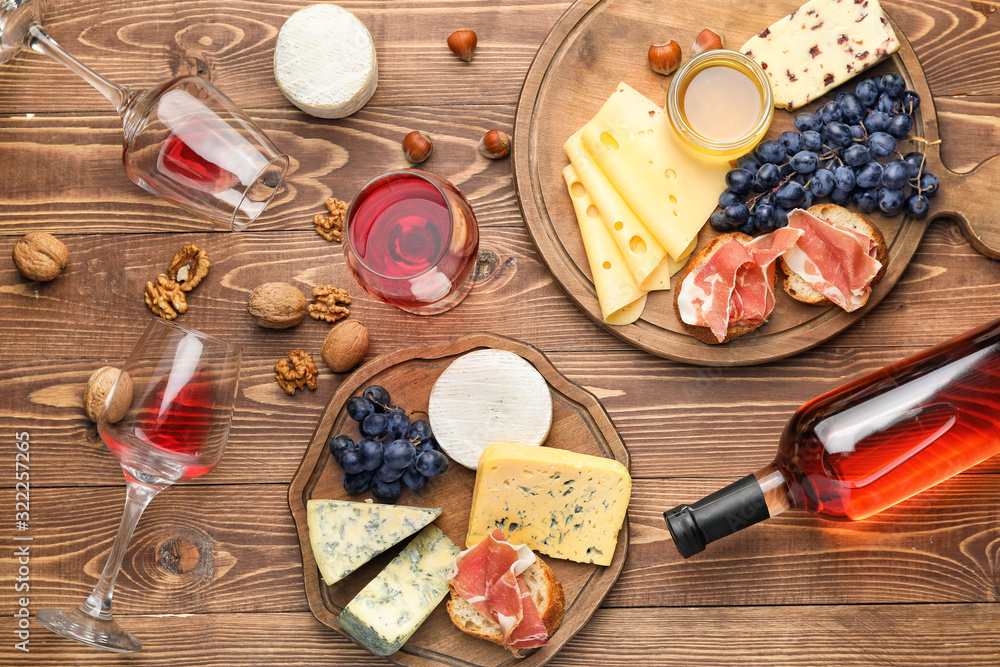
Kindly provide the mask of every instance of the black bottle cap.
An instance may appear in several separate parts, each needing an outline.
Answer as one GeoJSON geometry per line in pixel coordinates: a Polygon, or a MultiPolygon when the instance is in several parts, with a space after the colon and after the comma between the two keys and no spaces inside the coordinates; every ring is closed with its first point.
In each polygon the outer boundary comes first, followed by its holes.
{"type": "Polygon", "coordinates": [[[664,513],[664,517],[676,547],[683,557],[687,558],[704,550],[707,544],[770,517],[764,496],[756,477],[752,474],[690,505],[681,505],[664,513]]]}

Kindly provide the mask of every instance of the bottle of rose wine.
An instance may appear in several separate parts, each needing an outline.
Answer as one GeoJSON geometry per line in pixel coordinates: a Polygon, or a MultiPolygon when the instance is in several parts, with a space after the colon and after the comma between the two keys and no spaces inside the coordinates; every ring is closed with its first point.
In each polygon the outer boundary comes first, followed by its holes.
{"type": "Polygon", "coordinates": [[[781,436],[776,457],[770,465],[690,505],[681,505],[663,514],[680,555],[686,558],[704,550],[707,544],[796,506],[827,520],[859,521],[898,503],[977,464],[1000,452],[1000,319],[854,381],[804,404],[792,417],[781,436]]]}

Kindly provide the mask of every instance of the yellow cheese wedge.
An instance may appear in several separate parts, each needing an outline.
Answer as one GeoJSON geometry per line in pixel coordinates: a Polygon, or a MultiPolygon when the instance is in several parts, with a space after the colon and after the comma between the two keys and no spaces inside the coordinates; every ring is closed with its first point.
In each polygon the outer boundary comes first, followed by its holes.
{"type": "Polygon", "coordinates": [[[626,467],[614,460],[548,447],[497,444],[487,448],[479,459],[466,545],[476,544],[495,528],[499,528],[511,542],[526,544],[533,550],[555,557],[581,562],[609,565],[613,558],[619,532],[624,522],[631,491],[631,479],[626,467]]]}
{"type": "Polygon", "coordinates": [[[640,290],[613,238],[601,218],[599,212],[571,164],[562,170],[573,203],[603,318],[608,324],[619,325],[632,323],[640,317],[646,301],[646,292],[640,290]]]}
{"type": "Polygon", "coordinates": [[[717,206],[718,197],[726,187],[725,175],[731,168],[727,162],[713,163],[700,160],[687,153],[676,142],[667,114],[658,106],[624,83],[620,84],[594,118],[583,127],[581,137],[583,144],[643,223],[673,258],[679,259],[717,206]]]}
{"type": "Polygon", "coordinates": [[[580,180],[588,192],[641,290],[670,289],[669,276],[663,277],[670,269],[657,270],[667,257],[666,250],[642,223],[619,192],[615,188],[592,156],[583,146],[579,131],[566,141],[564,148],[580,180]]]}

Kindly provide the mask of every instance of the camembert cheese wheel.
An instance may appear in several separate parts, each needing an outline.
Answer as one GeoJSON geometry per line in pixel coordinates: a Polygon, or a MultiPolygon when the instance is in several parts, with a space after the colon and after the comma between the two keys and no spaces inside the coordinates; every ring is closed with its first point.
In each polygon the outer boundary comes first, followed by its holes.
{"type": "Polygon", "coordinates": [[[429,400],[428,413],[434,436],[446,454],[461,465],[476,469],[482,451],[488,446],[503,443],[531,446],[541,445],[549,433],[552,421],[552,401],[546,381],[530,363],[514,353],[493,348],[468,352],[450,364],[434,383],[429,400]]]}
{"type": "Polygon", "coordinates": [[[340,118],[354,113],[363,107],[375,92],[378,81],[377,59],[373,40],[367,28],[351,13],[336,5],[315,4],[295,12],[280,29],[274,55],[274,74],[282,93],[296,106],[310,115],[323,118],[340,118]]]}

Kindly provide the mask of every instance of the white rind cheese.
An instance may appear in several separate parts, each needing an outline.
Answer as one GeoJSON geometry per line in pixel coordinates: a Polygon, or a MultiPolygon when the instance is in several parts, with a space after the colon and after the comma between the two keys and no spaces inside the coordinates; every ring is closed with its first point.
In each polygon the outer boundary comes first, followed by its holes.
{"type": "Polygon", "coordinates": [[[745,43],[740,50],[761,65],[771,84],[775,106],[792,110],[802,106],[900,49],[900,43],[877,0],[810,0],[792,13],[779,20],[745,43]]]}
{"type": "Polygon", "coordinates": [[[336,583],[379,554],[426,526],[441,514],[442,508],[422,508],[342,501],[313,499],[307,502],[307,520],[311,545],[316,562],[325,582],[329,585],[336,583]]]}
{"type": "Polygon", "coordinates": [[[387,656],[399,650],[444,598],[449,590],[447,575],[461,549],[456,545],[435,526],[430,525],[414,538],[386,568],[351,600],[340,615],[338,621],[342,628],[364,646],[377,655],[387,656]]]}
{"type": "Polygon", "coordinates": [[[552,402],[547,383],[534,367],[520,356],[504,350],[485,349],[470,352],[456,359],[439,377],[432,389],[428,406],[429,419],[435,438],[447,455],[466,468],[476,469],[481,452],[487,447],[499,443],[540,446],[549,433],[552,421],[552,402]]]}
{"type": "Polygon", "coordinates": [[[302,9],[292,14],[279,31],[274,56],[274,74],[282,93],[296,106],[308,114],[323,118],[340,118],[354,113],[363,107],[374,94],[378,81],[378,69],[375,47],[369,31],[353,14],[336,5],[316,4],[302,9]]]}

